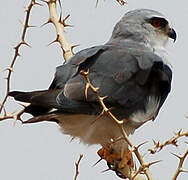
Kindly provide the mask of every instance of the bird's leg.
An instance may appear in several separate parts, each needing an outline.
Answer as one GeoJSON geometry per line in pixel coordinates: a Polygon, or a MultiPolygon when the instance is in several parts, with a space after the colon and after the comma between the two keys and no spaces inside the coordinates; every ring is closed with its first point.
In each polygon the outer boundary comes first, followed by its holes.
{"type": "Polygon", "coordinates": [[[104,147],[99,150],[98,153],[98,154],[101,158],[102,159],[106,160],[108,166],[110,170],[113,170],[116,174],[118,176],[123,179],[125,179],[130,176],[130,172],[134,167],[134,165],[131,151],[127,148],[126,149],[122,148],[122,151],[118,153],[119,152],[115,152],[111,146],[107,146],[109,147],[104,147]],[[127,169],[124,173],[121,172],[124,170],[127,169]]]}
{"type": "Polygon", "coordinates": [[[114,151],[113,148],[109,147],[105,147],[101,148],[98,152],[98,154],[101,158],[102,159],[106,160],[108,164],[109,163],[112,164],[114,166],[118,166],[117,168],[121,169],[125,167],[127,165],[131,167],[134,167],[134,165],[131,151],[127,148],[128,149],[122,149],[122,152],[119,153],[114,151]]]}
{"type": "Polygon", "coordinates": [[[114,163],[121,160],[121,154],[117,153],[115,153],[113,149],[109,147],[104,147],[102,148],[97,152],[98,154],[101,158],[102,159],[106,160],[107,162],[111,164],[116,164],[114,163]]]}
{"type": "Polygon", "coordinates": [[[121,158],[121,160],[118,165],[120,167],[117,167],[121,169],[128,165],[129,167],[133,168],[134,166],[133,158],[132,155],[131,151],[127,148],[128,149],[122,149],[121,158]]]}

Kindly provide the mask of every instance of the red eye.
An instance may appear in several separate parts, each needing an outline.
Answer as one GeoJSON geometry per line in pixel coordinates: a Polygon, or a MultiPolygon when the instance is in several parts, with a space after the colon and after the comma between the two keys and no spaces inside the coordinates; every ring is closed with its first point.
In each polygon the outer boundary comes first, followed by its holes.
{"type": "Polygon", "coordinates": [[[152,21],[152,25],[157,28],[161,26],[161,22],[160,19],[154,18],[152,21]]]}

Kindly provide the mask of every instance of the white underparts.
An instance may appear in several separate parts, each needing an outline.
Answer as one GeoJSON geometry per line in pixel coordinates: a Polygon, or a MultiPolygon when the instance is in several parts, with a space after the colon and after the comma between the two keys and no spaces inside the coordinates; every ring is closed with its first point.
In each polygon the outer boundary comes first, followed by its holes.
{"type": "Polygon", "coordinates": [[[133,114],[130,118],[133,122],[137,124],[146,122],[147,121],[155,119],[155,118],[157,114],[160,101],[160,99],[156,97],[152,96],[149,96],[147,100],[147,102],[146,106],[145,111],[141,110],[138,111],[133,114]]]}

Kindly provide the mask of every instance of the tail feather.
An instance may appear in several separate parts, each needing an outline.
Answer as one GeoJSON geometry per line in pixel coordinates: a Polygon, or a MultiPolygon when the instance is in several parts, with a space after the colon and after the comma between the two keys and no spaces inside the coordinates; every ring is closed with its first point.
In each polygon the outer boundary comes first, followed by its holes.
{"type": "Polygon", "coordinates": [[[33,116],[37,116],[42,115],[47,113],[53,108],[60,108],[59,104],[57,103],[56,98],[60,91],[61,90],[44,90],[40,91],[26,92],[14,91],[9,93],[9,96],[15,97],[13,98],[18,101],[32,103],[27,107],[25,108],[25,112],[28,113],[32,114],[33,116]]]}
{"type": "Polygon", "coordinates": [[[34,116],[34,117],[46,114],[47,113],[52,109],[50,108],[49,108],[37,105],[32,105],[32,104],[28,106],[25,108],[25,113],[28,113],[34,116]]]}
{"type": "Polygon", "coordinates": [[[14,99],[18,101],[31,103],[31,99],[35,96],[37,95],[37,96],[42,94],[46,92],[45,90],[43,91],[39,91],[25,92],[17,91],[13,91],[9,93],[9,96],[14,97],[14,99]]]}

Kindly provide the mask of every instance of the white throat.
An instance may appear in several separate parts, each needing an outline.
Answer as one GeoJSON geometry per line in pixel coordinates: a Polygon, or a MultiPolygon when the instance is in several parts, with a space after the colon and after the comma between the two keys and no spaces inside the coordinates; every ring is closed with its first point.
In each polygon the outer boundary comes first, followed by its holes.
{"type": "Polygon", "coordinates": [[[152,48],[153,52],[160,57],[161,57],[164,63],[164,64],[169,65],[171,66],[170,62],[168,60],[168,54],[165,47],[160,46],[156,46],[152,48]]]}
{"type": "Polygon", "coordinates": [[[147,39],[148,43],[147,41],[147,47],[148,47],[157,55],[162,58],[162,59],[164,63],[165,64],[171,66],[170,62],[168,61],[169,57],[168,59],[168,54],[166,49],[166,45],[168,41],[168,37],[163,35],[159,35],[157,36],[151,36],[147,39]]]}

